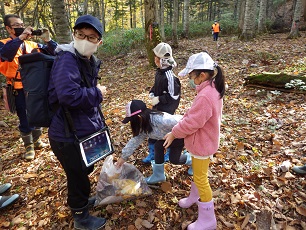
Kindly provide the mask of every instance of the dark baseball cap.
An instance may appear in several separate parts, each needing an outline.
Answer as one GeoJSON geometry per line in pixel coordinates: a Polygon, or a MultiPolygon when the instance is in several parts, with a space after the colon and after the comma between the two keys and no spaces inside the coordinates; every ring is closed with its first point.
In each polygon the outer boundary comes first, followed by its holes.
{"type": "Polygon", "coordinates": [[[102,24],[99,19],[91,15],[84,15],[82,16],[81,16],[76,20],[75,25],[73,28],[75,29],[75,27],[79,26],[81,24],[88,24],[92,26],[92,27],[96,29],[96,30],[102,38],[103,31],[103,27],[102,24]]]}
{"type": "Polygon", "coordinates": [[[146,105],[143,101],[139,100],[132,100],[127,104],[125,108],[126,110],[126,116],[122,122],[123,123],[125,124],[129,122],[133,116],[134,116],[142,112],[147,109],[146,105]]]}

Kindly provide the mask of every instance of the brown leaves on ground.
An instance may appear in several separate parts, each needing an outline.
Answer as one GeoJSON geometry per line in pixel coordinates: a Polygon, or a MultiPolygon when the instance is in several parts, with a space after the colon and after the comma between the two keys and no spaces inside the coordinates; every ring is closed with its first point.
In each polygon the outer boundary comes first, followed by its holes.
{"type": "MultiPolygon", "coordinates": [[[[258,38],[253,41],[244,43],[233,37],[222,37],[218,43],[212,41],[211,37],[192,40],[182,40],[178,49],[172,50],[178,66],[175,73],[183,68],[191,54],[207,50],[224,70],[229,88],[224,99],[224,109],[221,133],[220,147],[210,166],[209,177],[215,203],[215,211],[218,223],[218,229],[250,229],[299,230],[306,229],[306,210],[305,177],[294,175],[290,169],[293,165],[302,165],[306,163],[306,95],[243,88],[244,78],[252,73],[285,71],[293,73],[305,72],[305,36],[295,40],[286,40],[286,34],[276,34],[258,38]],[[283,166],[283,162],[290,162],[289,171],[283,166]]],[[[11,182],[13,186],[10,193],[18,193],[22,196],[17,203],[0,213],[0,229],[72,229],[73,221],[66,202],[67,191],[65,174],[50,147],[36,152],[35,160],[28,162],[21,158],[24,149],[19,138],[18,123],[15,115],[8,114],[1,103],[0,144],[2,163],[1,182],[11,182]]],[[[95,208],[90,212],[94,215],[103,216],[108,219],[105,229],[184,229],[197,218],[197,205],[182,210],[177,204],[178,200],[188,195],[192,178],[186,174],[189,167],[166,164],[167,183],[152,188],[154,195],[134,200],[95,208]]],[[[110,128],[116,151],[114,156],[119,158],[121,150],[131,136],[129,126],[121,123],[125,113],[124,106],[130,99],[141,99],[149,104],[148,91],[153,84],[155,70],[149,67],[147,61],[143,56],[144,51],[136,50],[122,58],[103,59],[104,63],[101,71],[102,85],[107,85],[108,91],[103,103],[103,109],[106,121],[110,128]]],[[[143,143],[130,158],[129,163],[133,163],[146,177],[152,173],[151,166],[142,164],[141,159],[147,155],[147,144],[143,143]]],[[[182,99],[177,113],[182,114],[190,107],[195,94],[187,85],[188,79],[182,78],[182,99]]],[[[103,162],[98,162],[90,177],[92,184],[92,196],[95,192],[95,188],[103,162]]],[[[42,141],[48,142],[46,129],[42,141]]]]}

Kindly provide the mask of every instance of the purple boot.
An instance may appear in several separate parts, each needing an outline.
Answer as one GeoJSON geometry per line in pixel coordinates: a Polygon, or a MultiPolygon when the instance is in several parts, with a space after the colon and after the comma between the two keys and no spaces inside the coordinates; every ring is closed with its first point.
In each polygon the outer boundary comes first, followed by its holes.
{"type": "Polygon", "coordinates": [[[188,226],[187,230],[216,230],[217,228],[217,223],[214,210],[214,204],[212,199],[210,202],[203,202],[197,201],[198,207],[198,218],[196,221],[189,225],[188,226]]]}
{"type": "Polygon", "coordinates": [[[179,206],[182,208],[188,208],[198,201],[199,199],[199,195],[198,190],[194,182],[191,182],[191,188],[189,196],[180,200],[179,201],[179,206]]]}

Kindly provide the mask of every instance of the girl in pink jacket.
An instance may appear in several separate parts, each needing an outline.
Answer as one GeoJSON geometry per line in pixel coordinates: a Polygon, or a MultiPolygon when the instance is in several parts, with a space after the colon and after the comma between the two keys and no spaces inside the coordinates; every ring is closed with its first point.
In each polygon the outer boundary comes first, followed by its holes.
{"type": "Polygon", "coordinates": [[[182,76],[189,75],[189,82],[191,87],[196,89],[197,94],[190,109],[185,114],[181,120],[175,125],[170,133],[166,134],[164,146],[166,148],[170,145],[175,138],[184,138],[184,142],[185,146],[191,155],[192,159],[193,176],[194,182],[191,182],[191,188],[190,195],[186,198],[180,199],[179,206],[186,209],[196,202],[198,206],[198,220],[188,226],[188,230],[212,230],[217,228],[216,219],[214,211],[214,204],[212,198],[212,192],[208,178],[208,170],[210,161],[213,155],[217,150],[219,146],[220,129],[223,104],[223,98],[225,91],[225,79],[222,71],[205,51],[193,55],[189,57],[186,67],[177,75],[182,76]]]}

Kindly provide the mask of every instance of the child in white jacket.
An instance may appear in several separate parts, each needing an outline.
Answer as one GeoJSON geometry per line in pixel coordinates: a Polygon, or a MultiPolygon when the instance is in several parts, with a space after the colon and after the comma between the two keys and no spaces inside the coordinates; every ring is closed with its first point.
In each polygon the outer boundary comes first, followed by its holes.
{"type": "MultiPolygon", "coordinates": [[[[146,178],[147,184],[154,184],[165,181],[166,179],[164,171],[164,160],[165,148],[163,147],[164,143],[163,137],[175,126],[182,117],[181,115],[172,115],[165,112],[155,111],[148,109],[143,101],[139,100],[131,100],[126,106],[126,118],[121,122],[126,123],[130,122],[133,136],[122,150],[122,155],[116,164],[119,168],[137,148],[142,143],[149,137],[157,141],[154,144],[155,156],[152,165],[153,169],[153,173],[150,177],[146,178]]],[[[170,152],[169,157],[170,162],[177,165],[190,164],[191,159],[189,154],[181,154],[184,146],[184,139],[176,139],[169,147],[170,152]]]]}

